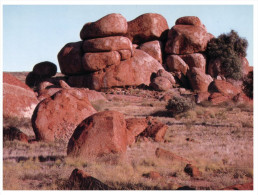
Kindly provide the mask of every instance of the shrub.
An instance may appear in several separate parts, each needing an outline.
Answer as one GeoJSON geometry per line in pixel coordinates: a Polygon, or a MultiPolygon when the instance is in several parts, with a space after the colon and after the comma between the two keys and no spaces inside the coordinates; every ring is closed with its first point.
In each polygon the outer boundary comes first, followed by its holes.
{"type": "Polygon", "coordinates": [[[247,75],[243,80],[243,90],[246,95],[250,98],[253,99],[253,71],[250,71],[247,75]]]}
{"type": "Polygon", "coordinates": [[[241,58],[246,56],[246,51],[248,44],[247,40],[243,38],[239,37],[238,33],[236,31],[232,30],[231,31],[231,32],[227,34],[221,34],[218,38],[214,38],[208,43],[206,53],[207,51],[207,56],[211,59],[219,59],[221,63],[221,71],[224,76],[228,78],[231,78],[236,80],[240,80],[242,77],[242,65],[241,58]]]}
{"type": "Polygon", "coordinates": [[[176,96],[174,97],[173,98],[169,100],[168,104],[166,105],[166,109],[168,109],[171,113],[174,116],[180,113],[182,113],[194,108],[195,104],[194,101],[193,101],[188,98],[179,97],[176,96]]]}

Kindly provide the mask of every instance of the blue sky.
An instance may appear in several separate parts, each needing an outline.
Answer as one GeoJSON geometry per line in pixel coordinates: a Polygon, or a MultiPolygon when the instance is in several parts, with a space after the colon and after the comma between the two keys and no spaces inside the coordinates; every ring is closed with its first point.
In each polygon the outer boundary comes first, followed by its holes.
{"type": "Polygon", "coordinates": [[[167,20],[170,29],[173,26],[177,18],[184,16],[198,16],[209,32],[216,36],[224,33],[228,33],[232,29],[236,30],[240,36],[246,38],[249,44],[247,52],[247,58],[250,65],[253,65],[253,5],[3,5],[3,71],[31,71],[36,63],[43,61],[50,61],[54,63],[58,66],[58,71],[60,71],[57,59],[57,54],[66,43],[71,42],[75,42],[80,40],[79,34],[82,27],[85,23],[95,21],[104,16],[111,13],[120,13],[129,21],[144,13],[158,13],[164,16],[167,20]]]}

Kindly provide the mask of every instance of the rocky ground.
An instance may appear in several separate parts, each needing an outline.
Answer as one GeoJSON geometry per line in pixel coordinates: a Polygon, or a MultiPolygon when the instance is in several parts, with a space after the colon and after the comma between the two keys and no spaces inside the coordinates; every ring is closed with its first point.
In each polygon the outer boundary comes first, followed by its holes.
{"type": "MultiPolygon", "coordinates": [[[[138,137],[135,143],[127,147],[127,152],[123,157],[118,159],[114,156],[93,161],[80,161],[67,157],[67,144],[61,143],[33,142],[35,136],[31,126],[30,119],[4,118],[4,126],[15,126],[29,136],[30,143],[26,143],[16,140],[12,141],[4,140],[3,147],[3,189],[41,190],[70,189],[69,177],[75,168],[82,170],[114,189],[132,190],[139,189],[154,189],[175,190],[181,187],[200,190],[218,190],[237,184],[251,183],[253,179],[253,109],[252,105],[237,104],[232,102],[223,103],[215,106],[208,103],[199,104],[193,109],[185,113],[172,117],[165,107],[169,98],[177,94],[184,96],[192,96],[191,92],[187,90],[176,88],[171,89],[165,92],[158,92],[144,87],[140,88],[130,87],[132,88],[114,88],[102,92],[108,101],[99,100],[91,104],[98,111],[111,110],[118,111],[124,114],[126,118],[152,116],[168,126],[163,142],[157,142],[150,138],[138,137]]],[[[11,73],[23,82],[27,73],[11,73]]]]}

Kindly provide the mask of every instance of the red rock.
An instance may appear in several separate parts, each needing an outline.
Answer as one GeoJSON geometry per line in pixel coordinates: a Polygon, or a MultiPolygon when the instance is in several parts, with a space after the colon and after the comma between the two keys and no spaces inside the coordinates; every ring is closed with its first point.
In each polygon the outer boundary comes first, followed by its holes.
{"type": "Polygon", "coordinates": [[[140,136],[145,137],[149,137],[154,139],[155,141],[160,142],[164,142],[164,137],[168,128],[168,126],[162,123],[155,119],[147,119],[149,124],[149,125],[140,135],[140,136]]]}
{"type": "Polygon", "coordinates": [[[69,76],[68,82],[71,86],[76,87],[87,87],[91,89],[98,90],[105,88],[117,87],[126,86],[137,86],[142,84],[149,85],[151,80],[151,75],[156,72],[160,69],[164,69],[160,63],[149,55],[143,51],[136,49],[133,57],[127,60],[122,61],[118,66],[110,66],[101,71],[96,72],[91,74],[79,76],[69,76]]]}
{"type": "Polygon", "coordinates": [[[54,63],[46,61],[44,62],[42,62],[35,65],[33,69],[33,73],[34,73],[38,75],[49,78],[53,76],[57,73],[57,67],[54,63]]]}
{"type": "Polygon", "coordinates": [[[58,59],[60,68],[62,73],[66,75],[68,75],[81,74],[85,72],[82,65],[82,59],[83,55],[82,48],[82,41],[79,42],[71,43],[66,44],[60,51],[58,54],[58,59]]]}
{"type": "Polygon", "coordinates": [[[185,88],[190,88],[189,80],[187,78],[182,72],[175,72],[175,78],[177,78],[177,80],[176,80],[179,85],[185,88]]]}
{"type": "Polygon", "coordinates": [[[28,137],[27,135],[15,127],[9,127],[5,128],[4,126],[3,133],[3,138],[4,142],[6,140],[10,141],[17,140],[23,142],[28,143],[29,138],[28,137]]]}
{"type": "Polygon", "coordinates": [[[179,56],[185,61],[185,63],[189,66],[189,70],[190,69],[194,67],[199,68],[203,71],[204,74],[206,71],[206,58],[204,54],[199,53],[196,53],[192,54],[188,54],[179,56]]]}
{"type": "Polygon", "coordinates": [[[229,101],[231,99],[227,96],[225,96],[220,93],[214,92],[216,93],[212,93],[209,97],[209,101],[213,103],[211,104],[217,105],[222,103],[225,102],[229,101]]]}
{"type": "Polygon", "coordinates": [[[132,145],[135,141],[135,137],[139,135],[141,133],[148,127],[148,123],[146,119],[147,118],[128,118],[130,119],[126,119],[126,124],[128,141],[128,145],[132,145]]]}
{"type": "Polygon", "coordinates": [[[238,103],[247,104],[253,104],[253,100],[251,99],[243,93],[242,92],[238,94],[233,97],[232,100],[238,103]]]}
{"type": "Polygon", "coordinates": [[[59,83],[60,87],[64,89],[70,89],[71,88],[64,80],[60,80],[59,83]]]}
{"type": "Polygon", "coordinates": [[[86,94],[83,90],[75,89],[63,89],[52,96],[41,101],[36,108],[33,114],[32,119],[32,124],[37,140],[48,141],[52,142],[61,140],[67,142],[70,138],[74,130],[79,123],[84,119],[93,114],[97,112],[92,106],[89,101],[86,94]]]}
{"type": "Polygon", "coordinates": [[[162,176],[160,175],[161,174],[155,171],[152,171],[146,174],[143,174],[143,176],[149,178],[153,180],[156,180],[162,178],[162,176]]]}
{"type": "Polygon", "coordinates": [[[246,75],[248,74],[249,70],[249,64],[248,60],[244,57],[242,59],[241,57],[242,66],[243,74],[246,75]]]}
{"type": "Polygon", "coordinates": [[[52,83],[47,81],[44,81],[40,83],[38,87],[38,89],[39,93],[44,90],[51,87],[56,86],[52,83]]]}
{"type": "Polygon", "coordinates": [[[74,189],[81,190],[109,190],[113,189],[111,188],[97,179],[91,176],[87,173],[82,170],[80,170],[76,168],[77,169],[74,169],[69,178],[69,188],[71,188],[70,190],[74,189]]]}
{"type": "Polygon", "coordinates": [[[83,43],[83,50],[85,53],[94,52],[104,52],[111,51],[124,50],[128,50],[132,51],[132,43],[127,37],[119,36],[111,36],[113,37],[108,37],[98,38],[86,40],[83,43]]]}
{"type": "Polygon", "coordinates": [[[175,25],[168,33],[168,40],[166,44],[165,51],[168,54],[185,54],[202,52],[206,50],[207,44],[208,42],[211,38],[207,31],[201,27],[197,26],[187,25],[175,25]]]}
{"type": "Polygon", "coordinates": [[[133,54],[133,51],[127,50],[118,50],[119,53],[121,57],[121,60],[126,60],[132,57],[133,56],[132,52],[133,54]]]}
{"type": "Polygon", "coordinates": [[[226,81],[222,80],[215,80],[210,84],[209,89],[209,91],[213,92],[217,92],[223,94],[221,95],[230,96],[234,96],[241,92],[241,89],[235,87],[230,83],[226,81]]]}
{"type": "Polygon", "coordinates": [[[157,148],[155,152],[155,155],[159,158],[168,159],[172,161],[177,161],[190,164],[191,162],[188,160],[175,154],[171,152],[161,148],[157,148]]]}
{"type": "Polygon", "coordinates": [[[251,183],[238,184],[231,186],[221,189],[222,190],[253,190],[253,182],[249,182],[251,183]]]}
{"type": "Polygon", "coordinates": [[[195,16],[183,16],[185,17],[181,17],[177,19],[175,23],[177,25],[181,25],[179,24],[184,25],[192,25],[202,27],[202,24],[199,18],[195,16]]]}
{"type": "Polygon", "coordinates": [[[166,91],[172,88],[172,84],[171,83],[167,78],[163,77],[159,77],[161,76],[154,78],[151,84],[150,85],[154,90],[161,91],[166,91]]]}
{"type": "Polygon", "coordinates": [[[121,57],[119,53],[116,51],[110,51],[112,52],[107,52],[89,53],[85,53],[82,60],[84,70],[87,71],[97,71],[103,69],[108,66],[114,65],[118,65],[120,62],[121,57]]]}
{"type": "Polygon", "coordinates": [[[212,79],[210,75],[206,75],[203,71],[202,69],[193,67],[195,68],[191,68],[189,72],[188,70],[187,76],[189,80],[191,86],[193,90],[201,92],[207,92],[208,90],[208,88],[213,79],[212,79]]]}
{"type": "Polygon", "coordinates": [[[54,88],[56,87],[52,88],[41,90],[40,89],[39,94],[37,98],[40,102],[45,99],[50,97],[59,91],[63,89],[59,88],[54,88]]]}
{"type": "Polygon", "coordinates": [[[141,15],[128,23],[128,31],[126,36],[132,41],[132,43],[138,44],[154,40],[161,40],[164,33],[169,28],[166,20],[162,15],[153,13],[147,13],[142,15],[141,15]]]}
{"type": "Polygon", "coordinates": [[[78,125],[69,141],[67,151],[68,156],[69,156],[81,159],[91,159],[95,157],[100,157],[104,155],[111,154],[124,154],[126,151],[127,145],[126,122],[124,118],[124,115],[116,111],[104,111],[92,115],[84,120],[78,125]]]}
{"type": "Polygon", "coordinates": [[[169,80],[172,85],[174,85],[176,83],[175,79],[172,74],[168,72],[163,69],[160,69],[157,73],[157,77],[163,77],[169,80]]]}
{"type": "Polygon", "coordinates": [[[193,164],[187,164],[185,168],[184,169],[185,172],[192,177],[197,178],[201,176],[201,173],[197,167],[192,165],[193,164]]]}
{"type": "Polygon", "coordinates": [[[204,101],[208,101],[210,94],[209,92],[201,92],[196,95],[196,100],[195,98],[196,103],[200,103],[204,101]]]}
{"type": "Polygon", "coordinates": [[[103,37],[112,36],[123,35],[127,33],[127,29],[128,27],[126,19],[120,14],[114,13],[110,14],[109,14],[101,18],[95,22],[87,23],[84,25],[80,33],[80,36],[82,40],[88,39],[91,38],[103,37]]]}
{"type": "Polygon", "coordinates": [[[34,92],[34,91],[29,88],[29,87],[13,76],[9,74],[5,73],[3,73],[3,116],[8,117],[26,118],[30,118],[31,117],[34,110],[38,103],[38,101],[34,92]]]}
{"type": "Polygon", "coordinates": [[[144,43],[141,45],[140,45],[139,49],[144,51],[150,55],[160,63],[162,64],[162,46],[160,41],[154,40],[156,41],[152,41],[144,43]]]}
{"type": "Polygon", "coordinates": [[[169,55],[166,60],[166,64],[168,69],[168,71],[173,72],[180,72],[184,74],[185,76],[187,72],[189,68],[189,67],[181,57],[177,55],[169,55]]]}

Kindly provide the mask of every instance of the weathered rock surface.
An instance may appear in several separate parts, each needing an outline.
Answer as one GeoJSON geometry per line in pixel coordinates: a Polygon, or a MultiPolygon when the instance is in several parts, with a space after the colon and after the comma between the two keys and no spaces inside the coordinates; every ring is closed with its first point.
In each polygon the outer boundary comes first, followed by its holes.
{"type": "Polygon", "coordinates": [[[112,51],[111,52],[107,52],[91,53],[85,53],[82,60],[84,70],[89,72],[101,70],[108,66],[114,65],[118,65],[120,63],[121,57],[118,51],[112,51]]]}
{"type": "Polygon", "coordinates": [[[144,43],[139,46],[139,49],[144,51],[150,55],[160,63],[162,64],[162,49],[161,42],[156,40],[154,41],[152,41],[144,43]]]}
{"type": "Polygon", "coordinates": [[[200,103],[204,101],[208,101],[209,100],[209,96],[212,95],[208,92],[202,92],[198,93],[195,97],[195,101],[196,103],[200,103]]]}
{"type": "Polygon", "coordinates": [[[3,116],[10,117],[24,118],[28,117],[29,118],[31,117],[34,110],[38,103],[38,101],[35,94],[30,88],[15,77],[7,73],[3,73],[3,116]]]}
{"type": "Polygon", "coordinates": [[[104,52],[122,50],[128,50],[132,51],[132,43],[127,37],[119,36],[112,36],[110,37],[97,38],[93,39],[85,40],[83,43],[83,50],[85,53],[94,52],[104,52]]]}
{"type": "Polygon", "coordinates": [[[191,162],[190,161],[186,159],[171,152],[161,148],[157,148],[155,152],[155,155],[159,158],[167,159],[173,161],[177,161],[189,164],[191,164],[191,162]]]}
{"type": "Polygon", "coordinates": [[[164,77],[159,76],[155,78],[154,78],[151,84],[150,85],[154,90],[161,91],[166,91],[172,88],[172,84],[171,83],[168,79],[164,77]]]}
{"type": "Polygon", "coordinates": [[[172,74],[168,72],[163,69],[159,69],[161,70],[158,70],[157,75],[157,77],[163,77],[169,80],[172,85],[174,85],[176,83],[175,79],[172,74]]]}
{"type": "Polygon", "coordinates": [[[182,75],[186,75],[187,71],[188,71],[189,67],[181,57],[177,55],[169,55],[166,59],[166,66],[167,64],[168,71],[173,72],[180,72],[184,74],[182,75]]]}
{"type": "Polygon", "coordinates": [[[145,52],[140,50],[136,49],[133,57],[127,60],[121,61],[120,65],[107,67],[104,71],[99,71],[91,74],[79,76],[69,76],[68,82],[71,86],[76,87],[87,87],[91,89],[98,90],[105,88],[110,88],[115,86],[119,87],[120,86],[137,86],[142,84],[149,85],[151,81],[151,75],[156,72],[160,69],[164,69],[160,63],[145,52]]]}
{"type": "Polygon", "coordinates": [[[80,33],[80,36],[82,40],[88,39],[91,38],[103,37],[110,36],[123,35],[127,33],[127,29],[128,27],[126,19],[120,14],[114,13],[112,13],[101,18],[95,22],[86,23],[83,27],[80,33]]]}
{"type": "Polygon", "coordinates": [[[199,18],[195,16],[183,16],[185,17],[181,17],[176,20],[175,24],[178,25],[189,25],[198,26],[202,27],[202,24],[199,18]]]}
{"type": "Polygon", "coordinates": [[[69,141],[67,151],[68,156],[69,156],[81,159],[91,159],[95,157],[100,157],[104,155],[111,154],[124,154],[126,151],[127,145],[126,122],[124,118],[123,114],[116,111],[104,111],[92,115],[84,120],[78,125],[69,141]]]}
{"type": "Polygon", "coordinates": [[[138,44],[154,40],[159,40],[163,39],[163,35],[168,29],[169,28],[166,20],[162,15],[153,13],[147,13],[142,15],[141,15],[128,23],[128,31],[126,36],[132,41],[132,43],[138,44]]]}
{"type": "Polygon", "coordinates": [[[58,59],[60,68],[62,73],[66,75],[70,75],[81,74],[85,72],[82,65],[82,59],[83,55],[82,46],[83,41],[78,41],[80,42],[70,43],[66,44],[60,51],[58,54],[58,59]]]}
{"type": "Polygon", "coordinates": [[[211,39],[211,35],[204,29],[202,27],[190,25],[176,25],[172,27],[172,28],[168,33],[168,40],[166,44],[165,51],[168,54],[188,54],[202,52],[206,50],[207,44],[210,39],[211,39]]]}
{"type": "Polygon", "coordinates": [[[221,189],[222,190],[253,190],[253,182],[249,182],[251,183],[238,184],[231,186],[221,189]]]}
{"type": "Polygon", "coordinates": [[[202,72],[205,73],[206,71],[206,58],[204,54],[199,53],[196,53],[192,54],[188,54],[179,56],[185,61],[185,63],[189,66],[189,70],[190,69],[194,67],[199,68],[204,71],[202,72]]]}
{"type": "Polygon", "coordinates": [[[195,68],[191,68],[190,71],[187,72],[187,76],[189,80],[191,86],[193,90],[199,91],[200,92],[204,92],[208,91],[208,88],[210,84],[213,80],[210,75],[206,75],[203,71],[202,69],[193,67],[195,68]]]}
{"type": "Polygon", "coordinates": [[[201,173],[197,167],[191,164],[187,164],[185,168],[184,167],[184,172],[191,176],[192,177],[197,178],[201,176],[201,173]]]}
{"type": "Polygon", "coordinates": [[[54,63],[46,61],[44,62],[43,62],[36,64],[33,68],[33,73],[34,73],[43,77],[49,78],[53,76],[57,73],[57,67],[54,63]]]}
{"type": "Polygon", "coordinates": [[[232,97],[236,95],[241,92],[241,89],[235,87],[230,83],[226,81],[222,80],[215,80],[210,84],[209,89],[209,91],[213,92],[217,92],[222,94],[223,95],[228,96],[232,96],[232,97]]]}
{"type": "Polygon", "coordinates": [[[135,137],[137,136],[145,130],[148,126],[148,122],[146,118],[130,118],[126,120],[127,135],[128,145],[132,145],[135,141],[135,137]]]}
{"type": "Polygon", "coordinates": [[[72,191],[73,189],[77,190],[112,190],[112,188],[111,188],[97,179],[91,176],[82,170],[80,170],[76,168],[76,169],[73,170],[69,178],[69,187],[72,191]]]}
{"type": "Polygon", "coordinates": [[[68,142],[74,130],[81,121],[92,114],[96,113],[96,110],[92,106],[89,101],[86,94],[83,90],[75,89],[63,89],[52,96],[41,101],[36,108],[33,114],[32,120],[32,124],[37,140],[48,141],[57,141],[61,140],[65,142],[68,142]]]}
{"type": "Polygon", "coordinates": [[[209,97],[209,100],[212,104],[217,105],[222,103],[225,102],[229,101],[231,98],[229,98],[229,97],[217,92],[212,93],[209,97]]]}

